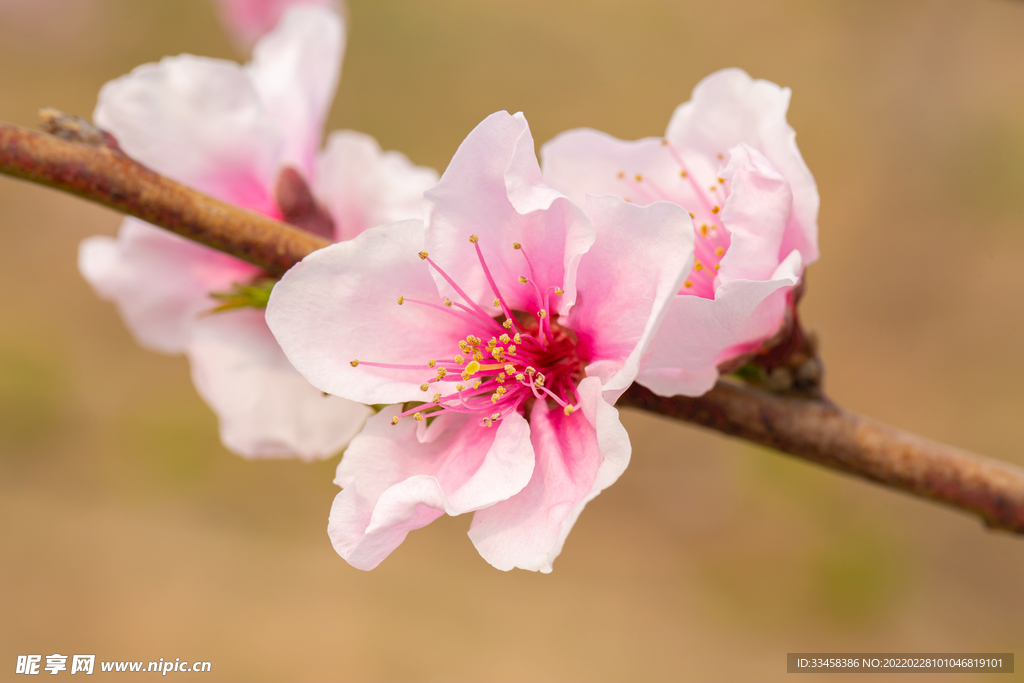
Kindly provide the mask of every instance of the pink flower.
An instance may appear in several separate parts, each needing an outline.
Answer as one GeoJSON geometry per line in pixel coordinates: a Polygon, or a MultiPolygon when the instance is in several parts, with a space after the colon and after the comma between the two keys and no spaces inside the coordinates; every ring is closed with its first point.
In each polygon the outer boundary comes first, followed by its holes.
{"type": "Polygon", "coordinates": [[[628,463],[631,447],[613,404],[635,378],[650,338],[691,265],[681,255],[692,249],[691,220],[683,209],[663,201],[643,208],[612,197],[589,197],[581,207],[543,183],[525,117],[501,112],[488,117],[465,139],[436,188],[427,193],[428,222],[408,221],[371,229],[353,240],[314,253],[287,274],[271,296],[267,321],[292,363],[318,389],[356,401],[392,405],[371,418],[344,455],[335,480],[342,488],[332,508],[328,532],[338,553],[356,568],[373,569],[414,530],[443,515],[476,512],[468,535],[484,558],[498,569],[522,568],[547,572],[584,505],[618,478],[628,463]]]}
{"type": "MultiPolygon", "coordinates": [[[[336,239],[349,239],[370,226],[422,214],[422,192],[437,182],[435,171],[413,167],[402,154],[381,152],[373,138],[349,131],[331,134],[324,150],[317,153],[324,119],[336,84],[343,40],[343,28],[335,13],[305,6],[291,10],[278,28],[259,42],[249,65],[184,55],[142,66],[103,87],[95,114],[96,123],[115,135],[126,153],[158,171],[226,201],[279,218],[336,239]]],[[[365,406],[324,395],[307,383],[290,365],[266,326],[263,309],[249,307],[209,314],[219,302],[210,296],[262,275],[256,267],[128,217],[123,223],[118,238],[92,237],[82,243],[79,269],[100,295],[115,302],[140,344],[157,351],[188,354],[197,390],[219,416],[223,443],[248,458],[292,454],[308,459],[331,456],[357,432],[370,411],[365,406]]]]}
{"type": "Polygon", "coordinates": [[[766,81],[755,80],[739,69],[725,69],[706,78],[695,87],[691,100],[676,109],[664,137],[625,142],[593,130],[566,131],[542,147],[545,181],[578,202],[589,193],[618,195],[640,205],[665,199],[685,207],[694,217],[696,236],[694,268],[676,297],[653,345],[652,356],[636,380],[661,395],[700,395],[716,383],[719,365],[757,348],[779,331],[785,319],[787,302],[805,267],[818,258],[817,237],[818,192],[795,143],[795,134],[785,119],[791,92],[766,81]]]}
{"type": "Polygon", "coordinates": [[[239,45],[249,47],[259,38],[275,27],[287,9],[292,6],[302,4],[337,10],[343,6],[341,0],[216,0],[224,24],[239,45]]]}

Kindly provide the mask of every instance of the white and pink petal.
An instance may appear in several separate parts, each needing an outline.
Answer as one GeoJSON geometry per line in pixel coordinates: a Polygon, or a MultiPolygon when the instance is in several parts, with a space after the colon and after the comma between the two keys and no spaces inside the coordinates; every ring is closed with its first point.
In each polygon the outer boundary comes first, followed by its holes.
{"type": "Polygon", "coordinates": [[[195,322],[186,350],[197,391],[218,416],[221,441],[232,451],[249,458],[296,457],[305,460],[323,459],[334,455],[357,434],[372,411],[367,406],[323,393],[312,386],[291,366],[266,325],[263,310],[247,308],[202,317],[195,322]]]}
{"type": "Polygon", "coordinates": [[[335,483],[342,487],[332,507],[328,531],[336,551],[356,568],[367,570],[374,568],[404,540],[409,531],[424,526],[443,514],[459,514],[492,506],[515,495],[529,482],[535,466],[529,426],[524,418],[514,414],[491,428],[480,427],[473,415],[447,414],[435,418],[437,423],[450,422],[435,438],[425,438],[416,421],[404,420],[393,426],[392,421],[402,408],[392,405],[369,419],[363,431],[352,441],[339,466],[335,483]]]}

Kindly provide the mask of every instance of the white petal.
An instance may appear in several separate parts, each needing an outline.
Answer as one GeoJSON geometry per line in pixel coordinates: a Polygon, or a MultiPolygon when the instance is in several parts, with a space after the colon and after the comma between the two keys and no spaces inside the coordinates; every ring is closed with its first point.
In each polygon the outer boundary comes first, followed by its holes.
{"type": "Polygon", "coordinates": [[[135,68],[130,74],[109,82],[101,89],[94,118],[98,126],[112,133],[128,155],[162,174],[229,202],[263,213],[273,214],[276,210],[272,195],[282,148],[282,137],[274,119],[268,115],[250,80],[239,65],[228,61],[182,55],[135,68]]]}
{"type": "Polygon", "coordinates": [[[349,240],[370,227],[407,219],[421,218],[423,213],[423,193],[438,182],[437,172],[430,168],[413,165],[405,155],[394,151],[382,152],[376,141],[370,136],[352,131],[339,131],[330,134],[325,148],[318,157],[314,186],[316,195],[329,209],[336,223],[336,241],[349,240]]]}
{"type": "Polygon", "coordinates": [[[570,314],[567,325],[578,334],[580,356],[588,361],[587,375],[601,378],[607,400],[613,403],[635,378],[648,345],[692,266],[694,233],[690,216],[681,206],[667,202],[659,202],[643,207],[609,196],[589,196],[586,210],[597,232],[596,242],[582,258],[578,273],[578,300],[570,314]]]}
{"type": "Polygon", "coordinates": [[[651,355],[636,381],[662,396],[699,396],[711,388],[718,378],[717,364],[736,354],[738,347],[771,337],[783,323],[787,293],[798,283],[802,265],[799,251],[793,250],[767,281],[733,280],[723,284],[717,289],[715,300],[686,295],[675,296],[653,344],[651,355]]]}
{"type": "Polygon", "coordinates": [[[197,390],[219,417],[221,438],[226,447],[243,456],[253,458],[295,456],[305,460],[322,459],[336,454],[361,428],[365,419],[373,412],[367,406],[324,394],[310,385],[289,363],[268,329],[261,309],[239,309],[205,316],[196,322],[187,350],[197,390]]]}
{"type": "MultiPolygon", "coordinates": [[[[425,242],[422,221],[409,220],[372,228],[352,240],[335,244],[313,253],[290,270],[274,288],[267,310],[267,322],[292,364],[318,389],[362,403],[373,404],[426,400],[419,387],[437,372],[428,367],[427,360],[451,358],[458,352],[458,341],[466,335],[467,324],[450,309],[439,310],[412,303],[413,299],[440,305],[442,301],[426,262],[417,257],[425,242]],[[421,369],[411,370],[376,368],[365,362],[418,365],[421,369]],[[398,306],[398,296],[409,301],[398,306]],[[353,360],[361,361],[356,368],[350,364],[353,360]]],[[[446,395],[454,389],[452,381],[430,386],[446,395]]]]}
{"type": "Polygon", "coordinates": [[[133,218],[123,220],[117,239],[95,235],[84,240],[79,250],[79,268],[83,275],[102,297],[116,303],[129,328],[141,345],[167,354],[184,350],[192,327],[200,314],[213,308],[217,302],[210,297],[210,292],[227,291],[234,282],[245,282],[258,272],[258,268],[133,218]]]}
{"type": "Polygon", "coordinates": [[[283,136],[284,143],[280,163],[302,170],[307,178],[312,177],[316,152],[321,138],[324,122],[337,86],[345,40],[345,32],[341,17],[329,9],[307,5],[295,5],[287,10],[274,30],[259,40],[254,48],[252,59],[246,70],[263,105],[283,136]]]}

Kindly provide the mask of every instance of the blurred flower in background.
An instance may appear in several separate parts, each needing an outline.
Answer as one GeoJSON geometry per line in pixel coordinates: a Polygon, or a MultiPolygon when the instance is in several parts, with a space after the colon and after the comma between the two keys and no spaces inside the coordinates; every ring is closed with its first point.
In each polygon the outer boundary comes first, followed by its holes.
{"type": "Polygon", "coordinates": [[[293,5],[309,5],[328,8],[341,12],[345,9],[342,0],[216,0],[223,22],[235,41],[241,46],[247,48],[276,25],[286,10],[293,5]]]}
{"type": "MultiPolygon", "coordinates": [[[[331,135],[324,150],[318,152],[324,120],[336,87],[344,41],[343,25],[336,13],[322,8],[294,7],[285,15],[279,27],[256,44],[252,63],[242,66],[226,61],[184,55],[145,65],[103,87],[94,117],[98,125],[114,134],[127,154],[167,176],[245,208],[278,218],[332,240],[350,237],[373,225],[420,214],[422,192],[436,181],[436,172],[412,166],[402,154],[382,153],[372,138],[348,130],[331,135]]],[[[157,351],[188,354],[196,389],[219,416],[222,442],[232,450],[247,457],[295,455],[305,459],[330,457],[358,431],[369,411],[365,406],[320,393],[293,370],[265,325],[263,307],[272,284],[257,267],[131,218],[126,218],[117,239],[97,235],[82,242],[80,271],[103,297],[115,301],[140,344],[157,351]]]]}

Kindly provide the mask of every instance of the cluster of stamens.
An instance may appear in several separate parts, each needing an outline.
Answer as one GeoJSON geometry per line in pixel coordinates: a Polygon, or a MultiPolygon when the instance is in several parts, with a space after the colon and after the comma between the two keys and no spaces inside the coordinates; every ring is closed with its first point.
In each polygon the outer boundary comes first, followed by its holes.
{"type": "Polygon", "coordinates": [[[397,369],[430,369],[435,373],[419,386],[426,400],[405,406],[406,410],[391,420],[397,425],[402,417],[423,421],[445,413],[472,413],[481,415],[480,424],[487,427],[539,399],[556,404],[568,415],[575,411],[579,398],[576,386],[582,374],[582,365],[575,352],[576,342],[571,333],[557,324],[557,316],[548,313],[553,296],[563,295],[561,287],[540,288],[529,258],[519,242],[511,245],[524,256],[528,274],[518,278],[520,284],[532,286],[540,308],[532,312],[512,311],[499,290],[481,252],[476,234],[468,239],[473,244],[481,266],[494,296],[493,311],[489,312],[472,300],[424,251],[418,254],[455,290],[462,303],[444,297],[442,303],[414,300],[398,295],[396,303],[422,305],[455,316],[480,335],[468,334],[458,342],[458,352],[450,358],[428,360],[422,365],[400,365],[353,360],[350,364],[397,369]],[[454,374],[461,378],[452,387],[454,374]]]}
{"type": "MultiPolygon", "coordinates": [[[[714,298],[715,287],[714,283],[721,261],[729,247],[730,240],[728,231],[722,222],[720,214],[728,194],[725,178],[717,177],[713,183],[702,185],[688,167],[680,153],[666,138],[660,142],[671,157],[678,173],[664,182],[647,177],[640,173],[630,175],[623,170],[618,172],[617,178],[629,187],[623,196],[626,201],[633,201],[633,196],[646,203],[662,200],[679,204],[687,208],[696,228],[695,259],[693,269],[686,280],[680,293],[691,294],[705,298],[714,298]]],[[[724,155],[718,152],[717,157],[719,161],[724,160],[724,155]]]]}

